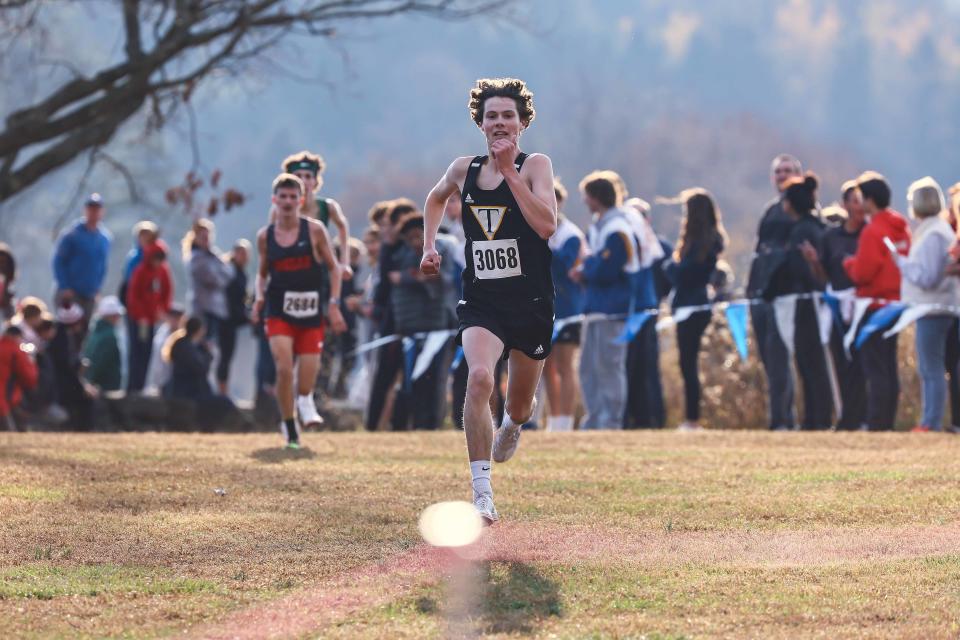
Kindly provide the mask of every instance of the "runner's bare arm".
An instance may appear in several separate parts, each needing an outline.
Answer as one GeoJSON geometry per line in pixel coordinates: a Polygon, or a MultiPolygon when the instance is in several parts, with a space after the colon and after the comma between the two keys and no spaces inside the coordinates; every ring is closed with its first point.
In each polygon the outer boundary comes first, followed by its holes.
{"type": "Polygon", "coordinates": [[[336,260],[328,234],[323,224],[316,220],[310,219],[309,226],[312,244],[315,258],[327,266],[330,279],[330,292],[331,298],[327,306],[327,314],[334,332],[341,333],[346,327],[345,323],[340,310],[340,301],[342,286],[342,272],[340,264],[336,260]]]}
{"type": "Polygon", "coordinates": [[[338,202],[328,197],[327,202],[331,220],[338,230],[338,241],[340,249],[342,278],[348,280],[352,278],[353,273],[350,264],[349,241],[349,223],[338,202]]]}
{"type": "Polygon", "coordinates": [[[552,164],[549,157],[543,154],[530,154],[522,168],[526,175],[522,177],[513,164],[516,147],[510,141],[498,140],[491,147],[491,151],[497,152],[497,147],[503,147],[511,161],[504,163],[497,159],[502,173],[521,210],[522,215],[533,230],[543,239],[548,239],[555,233],[557,226],[557,207],[553,185],[554,179],[552,164]],[[507,146],[513,147],[513,152],[507,146]]]}
{"type": "Polygon", "coordinates": [[[446,203],[450,196],[459,195],[472,157],[460,157],[453,161],[443,176],[431,190],[426,199],[424,207],[425,226],[424,231],[424,253],[421,265],[422,272],[427,275],[435,275],[439,273],[440,257],[436,250],[435,245],[436,236],[443,217],[446,203]]]}
{"type": "Polygon", "coordinates": [[[264,304],[265,296],[266,283],[269,272],[269,266],[267,262],[266,255],[267,251],[266,228],[261,228],[258,232],[256,238],[258,257],[258,263],[257,272],[255,280],[255,296],[251,319],[253,324],[257,324],[261,317],[264,304]]]}

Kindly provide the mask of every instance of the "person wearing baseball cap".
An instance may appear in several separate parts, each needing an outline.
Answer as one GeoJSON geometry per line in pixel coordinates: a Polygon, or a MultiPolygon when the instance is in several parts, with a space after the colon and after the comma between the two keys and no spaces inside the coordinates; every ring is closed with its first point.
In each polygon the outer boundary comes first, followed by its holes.
{"type": "Polygon", "coordinates": [[[106,275],[112,236],[102,223],[105,210],[103,200],[99,193],[92,193],[85,201],[83,218],[78,221],[58,239],[53,257],[53,269],[56,282],[56,299],[58,307],[69,301],[77,302],[83,311],[84,331],[92,313],[96,298],[100,291],[106,275]]]}

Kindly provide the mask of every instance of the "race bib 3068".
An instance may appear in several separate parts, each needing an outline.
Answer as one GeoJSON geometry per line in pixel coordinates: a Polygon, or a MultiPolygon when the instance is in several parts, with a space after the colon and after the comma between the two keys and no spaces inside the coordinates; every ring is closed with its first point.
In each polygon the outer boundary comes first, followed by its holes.
{"type": "Polygon", "coordinates": [[[473,241],[471,248],[475,277],[479,279],[495,279],[522,276],[517,239],[500,239],[502,240],[478,241],[473,241]]]}

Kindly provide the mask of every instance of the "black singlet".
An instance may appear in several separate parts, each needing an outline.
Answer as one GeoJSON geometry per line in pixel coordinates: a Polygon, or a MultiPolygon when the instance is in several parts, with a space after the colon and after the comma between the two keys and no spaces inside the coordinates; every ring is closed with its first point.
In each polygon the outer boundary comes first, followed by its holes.
{"type": "MultiPolygon", "coordinates": [[[[477,156],[470,162],[461,196],[463,229],[466,239],[465,255],[466,266],[463,272],[463,297],[468,303],[477,301],[500,305],[505,301],[512,303],[539,301],[553,301],[554,291],[551,269],[552,253],[546,240],[540,238],[524,218],[518,204],[505,179],[494,190],[483,190],[476,185],[477,177],[488,156],[477,156]]],[[[519,171],[528,155],[521,152],[514,163],[519,171]]]]}
{"type": "Polygon", "coordinates": [[[266,294],[267,317],[277,317],[293,324],[304,326],[320,326],[323,321],[323,310],[328,298],[328,280],[326,268],[316,260],[310,235],[309,220],[299,216],[299,230],[296,241],[290,246],[285,247],[278,244],[275,237],[275,224],[268,225],[266,236],[269,279],[266,294]]]}

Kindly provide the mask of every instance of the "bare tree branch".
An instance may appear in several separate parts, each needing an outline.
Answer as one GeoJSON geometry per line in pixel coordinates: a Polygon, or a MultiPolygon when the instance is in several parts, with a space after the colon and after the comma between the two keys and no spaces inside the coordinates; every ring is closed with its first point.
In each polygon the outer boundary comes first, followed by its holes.
{"type": "Polygon", "coordinates": [[[109,166],[120,174],[124,179],[127,186],[128,194],[132,202],[137,203],[144,202],[145,200],[140,191],[137,185],[137,181],[126,165],[116,159],[111,155],[101,149],[96,152],[97,160],[102,160],[109,166]]]}
{"type": "Polygon", "coordinates": [[[138,60],[143,57],[143,52],[140,31],[139,12],[140,4],[139,0],[123,0],[124,25],[126,33],[126,41],[125,50],[129,60],[138,60]]]}
{"type": "Polygon", "coordinates": [[[83,193],[87,190],[88,180],[96,165],[98,148],[95,147],[90,149],[87,155],[87,163],[74,191],[51,228],[51,239],[56,240],[66,223],[75,212],[77,203],[83,193]]]}
{"type": "MultiPolygon", "coordinates": [[[[296,32],[327,38],[336,36],[338,25],[364,20],[382,19],[406,13],[419,13],[446,20],[460,20],[504,7],[511,0],[150,0],[113,0],[121,16],[125,34],[124,59],[93,73],[72,78],[35,103],[8,115],[0,134],[0,203],[30,187],[45,175],[89,151],[107,144],[122,124],[149,103],[152,111],[148,126],[160,128],[181,104],[187,104],[196,86],[220,70],[237,74],[244,64],[257,59],[296,32]],[[37,145],[48,145],[38,152],[20,153],[37,145]],[[144,42],[144,30],[153,35],[144,42]]],[[[28,12],[24,29],[40,29],[42,0],[0,0],[0,8],[28,12]]],[[[17,30],[0,34],[0,45],[17,35],[17,30]]]]}

